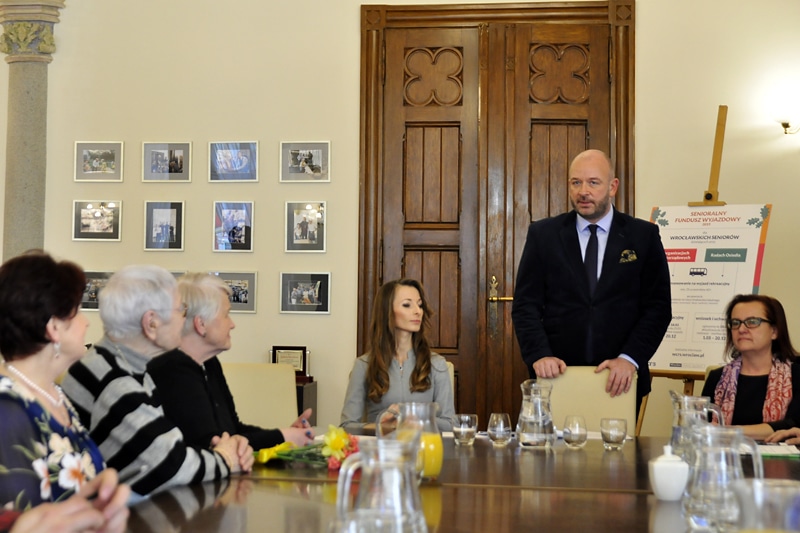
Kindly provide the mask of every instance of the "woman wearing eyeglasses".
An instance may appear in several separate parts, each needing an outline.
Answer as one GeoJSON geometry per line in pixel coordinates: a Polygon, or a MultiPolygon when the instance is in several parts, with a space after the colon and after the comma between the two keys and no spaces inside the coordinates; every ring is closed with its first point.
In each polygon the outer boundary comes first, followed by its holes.
{"type": "Polygon", "coordinates": [[[783,306],[777,299],[767,296],[751,294],[736,295],[726,308],[727,335],[725,353],[732,360],[725,366],[711,371],[705,383],[702,394],[710,397],[721,408],[726,424],[743,427],[745,434],[756,439],[764,439],[776,431],[800,424],[800,367],[797,362],[797,351],[792,347],[783,306]]]}
{"type": "Polygon", "coordinates": [[[180,278],[178,285],[179,294],[188,307],[187,318],[183,329],[180,347],[153,359],[147,366],[147,371],[158,389],[166,416],[182,431],[188,444],[199,447],[208,447],[214,437],[225,432],[245,436],[254,449],[269,448],[287,440],[299,447],[310,443],[314,435],[307,421],[312,411],[307,409],[289,428],[269,429],[247,424],[239,419],[231,392],[226,381],[218,355],[231,348],[231,331],[236,327],[230,314],[232,289],[218,276],[200,272],[186,274],[180,278]]]}

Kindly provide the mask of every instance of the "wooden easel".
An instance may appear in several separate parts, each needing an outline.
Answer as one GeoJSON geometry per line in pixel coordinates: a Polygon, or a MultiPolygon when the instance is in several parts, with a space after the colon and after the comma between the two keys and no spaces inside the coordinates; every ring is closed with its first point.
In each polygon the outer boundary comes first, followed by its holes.
{"type": "Polygon", "coordinates": [[[715,140],[712,155],[712,161],[708,189],[705,191],[702,202],[689,202],[687,206],[717,206],[726,205],[726,202],[718,200],[719,193],[718,188],[725,129],[728,109],[726,105],[720,105],[718,112],[715,140]]]}
{"type": "MultiPolygon", "coordinates": [[[[712,161],[708,188],[705,192],[701,202],[689,202],[687,206],[719,206],[726,205],[725,201],[720,201],[718,188],[725,129],[728,109],[726,105],[720,105],[718,112],[715,140],[712,155],[712,161]]],[[[705,379],[705,372],[670,370],[651,370],[651,384],[654,377],[666,377],[672,379],[679,379],[683,381],[683,395],[694,395],[694,384],[696,380],[705,379]]],[[[649,395],[643,398],[636,427],[636,435],[640,434],[649,395]]]]}

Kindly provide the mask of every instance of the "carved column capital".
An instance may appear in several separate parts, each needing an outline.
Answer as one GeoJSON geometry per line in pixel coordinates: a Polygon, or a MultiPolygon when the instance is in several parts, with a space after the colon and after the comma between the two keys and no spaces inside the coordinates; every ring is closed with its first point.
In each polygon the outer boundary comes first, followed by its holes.
{"type": "Polygon", "coordinates": [[[53,32],[55,24],[59,21],[60,9],[64,7],[66,0],[0,0],[0,23],[3,27],[4,32],[0,38],[0,52],[7,54],[5,62],[52,62],[52,55],[56,49],[53,32]]]}

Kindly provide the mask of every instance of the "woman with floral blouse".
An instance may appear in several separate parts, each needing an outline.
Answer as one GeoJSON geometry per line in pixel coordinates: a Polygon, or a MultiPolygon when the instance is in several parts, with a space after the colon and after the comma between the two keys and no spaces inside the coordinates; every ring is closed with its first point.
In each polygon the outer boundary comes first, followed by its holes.
{"type": "Polygon", "coordinates": [[[77,413],[56,383],[57,378],[86,352],[84,341],[88,321],[79,310],[86,281],[82,269],[73,263],[65,261],[57,262],[44,252],[31,252],[12,258],[0,267],[0,352],[4,356],[0,368],[0,419],[3,427],[0,433],[0,508],[23,511],[45,502],[60,502],[74,496],[78,498],[94,496],[92,506],[103,514],[105,522],[97,531],[124,531],[128,513],[126,503],[131,490],[126,486],[117,484],[116,471],[107,470],[99,450],[80,423],[77,413]]]}

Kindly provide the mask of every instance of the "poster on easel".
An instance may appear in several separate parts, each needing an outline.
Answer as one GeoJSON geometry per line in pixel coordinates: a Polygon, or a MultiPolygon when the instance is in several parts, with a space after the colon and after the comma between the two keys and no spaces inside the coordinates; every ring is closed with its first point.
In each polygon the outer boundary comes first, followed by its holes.
{"type": "Polygon", "coordinates": [[[702,372],[709,366],[722,364],[726,337],[725,308],[736,294],[758,293],[763,255],[772,204],[756,205],[685,206],[653,207],[650,221],[658,225],[670,269],[672,308],[672,320],[658,350],[649,363],[651,369],[702,372]]]}

